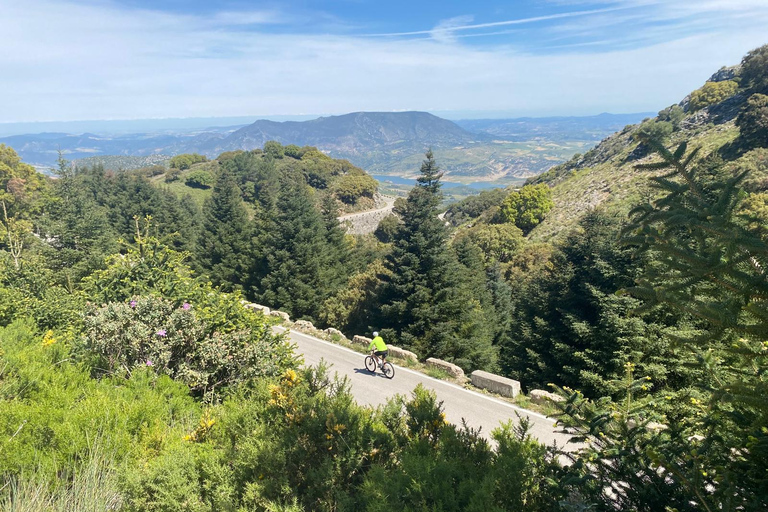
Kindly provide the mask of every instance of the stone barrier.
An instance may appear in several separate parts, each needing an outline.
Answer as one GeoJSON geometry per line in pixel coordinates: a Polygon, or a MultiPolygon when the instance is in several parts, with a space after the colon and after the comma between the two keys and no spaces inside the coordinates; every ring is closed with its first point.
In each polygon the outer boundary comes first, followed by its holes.
{"type": "Polygon", "coordinates": [[[532,402],[540,404],[546,403],[548,401],[559,402],[563,402],[565,399],[561,396],[547,391],[535,389],[536,390],[531,390],[528,396],[532,402]]]}
{"type": "Polygon", "coordinates": [[[290,321],[290,316],[286,313],[281,311],[273,310],[270,313],[271,317],[272,316],[278,317],[285,321],[290,321]]]}
{"type": "Polygon", "coordinates": [[[271,310],[269,307],[253,303],[245,303],[244,305],[246,308],[251,309],[262,312],[265,316],[269,316],[271,314],[271,310]]]}
{"type": "Polygon", "coordinates": [[[316,330],[312,322],[304,320],[298,320],[294,322],[294,327],[301,330],[308,331],[312,331],[316,330]]]}
{"type": "Polygon", "coordinates": [[[432,366],[438,368],[447,372],[451,375],[456,378],[464,378],[465,376],[464,371],[458,366],[454,364],[441,360],[434,358],[428,358],[426,361],[427,365],[432,366]]]}
{"type": "Polygon", "coordinates": [[[402,359],[407,359],[411,360],[415,362],[419,360],[415,353],[392,345],[388,345],[389,355],[390,356],[402,359]]]}
{"type": "Polygon", "coordinates": [[[369,346],[372,341],[371,339],[363,336],[358,335],[354,335],[352,342],[360,344],[367,346],[365,347],[369,346]]]}
{"type": "Polygon", "coordinates": [[[503,396],[513,398],[520,393],[520,382],[518,381],[503,377],[488,372],[476,370],[471,373],[471,381],[473,385],[479,388],[485,389],[503,396]]]}
{"type": "Polygon", "coordinates": [[[337,329],[333,328],[328,328],[323,331],[331,336],[335,335],[339,336],[343,339],[347,339],[346,338],[342,332],[337,329]]]}

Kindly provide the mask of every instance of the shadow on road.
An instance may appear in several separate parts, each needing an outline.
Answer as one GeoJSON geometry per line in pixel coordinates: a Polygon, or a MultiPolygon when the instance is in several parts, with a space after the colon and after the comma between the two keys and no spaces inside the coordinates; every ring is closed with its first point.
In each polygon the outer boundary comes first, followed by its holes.
{"type": "Polygon", "coordinates": [[[386,378],[384,374],[378,372],[374,373],[369,372],[366,368],[356,368],[355,367],[354,372],[358,374],[361,374],[373,377],[381,377],[386,378]]]}

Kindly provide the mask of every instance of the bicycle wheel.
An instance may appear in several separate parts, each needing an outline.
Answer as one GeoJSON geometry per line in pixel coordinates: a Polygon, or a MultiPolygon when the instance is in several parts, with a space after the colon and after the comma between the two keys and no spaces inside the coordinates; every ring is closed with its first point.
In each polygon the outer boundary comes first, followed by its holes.
{"type": "Polygon", "coordinates": [[[388,379],[392,379],[394,376],[395,371],[393,365],[388,362],[385,362],[383,366],[382,370],[384,374],[388,379]]]}
{"type": "Polygon", "coordinates": [[[374,373],[376,369],[376,362],[373,357],[369,355],[370,356],[366,356],[365,361],[365,366],[368,371],[372,373],[374,373]]]}

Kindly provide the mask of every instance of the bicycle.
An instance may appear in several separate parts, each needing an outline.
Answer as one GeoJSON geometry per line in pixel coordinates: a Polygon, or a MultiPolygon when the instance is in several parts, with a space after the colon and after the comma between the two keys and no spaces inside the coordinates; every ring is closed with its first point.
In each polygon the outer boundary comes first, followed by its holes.
{"type": "Polygon", "coordinates": [[[370,355],[366,356],[365,361],[365,365],[367,370],[372,373],[375,373],[377,367],[382,370],[382,372],[386,378],[391,379],[394,377],[395,370],[392,364],[387,361],[382,364],[378,358],[374,356],[372,351],[370,355]]]}

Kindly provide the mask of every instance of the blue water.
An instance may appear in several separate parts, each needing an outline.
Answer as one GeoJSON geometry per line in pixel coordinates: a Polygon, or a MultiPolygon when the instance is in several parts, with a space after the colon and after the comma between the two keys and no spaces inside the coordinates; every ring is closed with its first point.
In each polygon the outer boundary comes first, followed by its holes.
{"type": "MultiPolygon", "coordinates": [[[[496,188],[504,188],[509,185],[491,182],[474,182],[467,184],[446,181],[442,181],[443,187],[447,189],[465,186],[472,189],[482,190],[496,188]]],[[[377,175],[371,175],[377,180],[381,182],[390,182],[399,185],[404,185],[415,186],[417,180],[410,178],[405,178],[397,176],[377,175]]]]}

